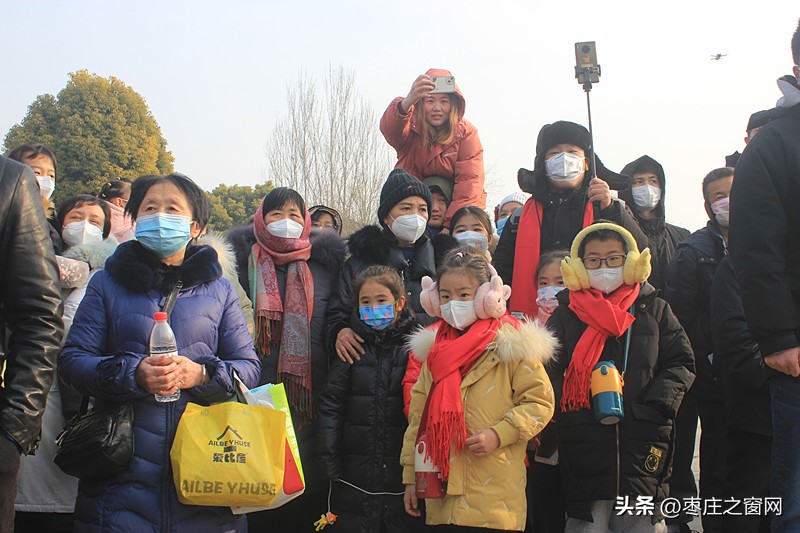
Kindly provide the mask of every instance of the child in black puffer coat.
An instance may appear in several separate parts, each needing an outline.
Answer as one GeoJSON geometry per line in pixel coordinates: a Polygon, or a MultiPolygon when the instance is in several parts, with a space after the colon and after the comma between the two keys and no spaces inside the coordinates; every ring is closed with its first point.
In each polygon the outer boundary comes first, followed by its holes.
{"type": "Polygon", "coordinates": [[[403,412],[402,380],[409,359],[406,337],[416,327],[416,320],[408,309],[402,280],[395,269],[385,266],[372,266],[363,271],[354,281],[351,301],[353,310],[350,327],[365,340],[365,354],[351,365],[333,356],[327,384],[319,397],[319,425],[320,461],[324,475],[332,482],[331,511],[338,516],[336,527],[337,531],[402,533],[424,530],[426,526],[421,518],[413,518],[404,512],[402,474],[400,466],[400,454],[407,422],[403,412]]]}

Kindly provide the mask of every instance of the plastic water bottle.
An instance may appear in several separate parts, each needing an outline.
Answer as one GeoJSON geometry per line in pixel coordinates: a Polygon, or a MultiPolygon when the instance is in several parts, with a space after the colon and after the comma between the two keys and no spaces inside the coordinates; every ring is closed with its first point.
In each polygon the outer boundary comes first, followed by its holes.
{"type": "MultiPolygon", "coordinates": [[[[173,331],[168,323],[168,314],[164,312],[156,312],[154,316],[156,322],[151,333],[149,345],[149,355],[152,357],[158,357],[163,356],[170,357],[178,355],[176,341],[173,331]]],[[[177,401],[180,397],[180,389],[173,394],[164,396],[158,394],[154,394],[155,401],[163,403],[177,401]]]]}

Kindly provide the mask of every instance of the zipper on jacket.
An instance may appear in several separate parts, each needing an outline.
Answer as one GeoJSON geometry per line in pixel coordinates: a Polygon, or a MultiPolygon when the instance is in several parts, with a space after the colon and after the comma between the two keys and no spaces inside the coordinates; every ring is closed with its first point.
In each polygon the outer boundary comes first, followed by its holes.
{"type": "Polygon", "coordinates": [[[616,496],[620,495],[621,476],[620,453],[620,442],[619,427],[619,423],[615,424],[616,442],[616,496]]]}
{"type": "Polygon", "coordinates": [[[171,507],[170,494],[174,492],[169,485],[169,472],[171,471],[170,450],[171,446],[168,443],[172,442],[172,421],[174,417],[175,407],[175,402],[169,402],[166,407],[167,411],[166,416],[166,429],[164,471],[162,478],[161,490],[163,495],[162,502],[161,531],[165,533],[169,533],[171,529],[171,522],[170,511],[171,507]]]}

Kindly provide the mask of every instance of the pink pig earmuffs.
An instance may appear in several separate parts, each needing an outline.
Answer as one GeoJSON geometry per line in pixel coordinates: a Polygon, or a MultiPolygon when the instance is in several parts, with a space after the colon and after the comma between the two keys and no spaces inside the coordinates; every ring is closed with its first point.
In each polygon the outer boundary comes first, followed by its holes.
{"type": "MultiPolygon", "coordinates": [[[[489,282],[483,283],[476,292],[474,303],[476,315],[480,319],[499,318],[506,313],[506,303],[511,293],[511,288],[503,283],[493,266],[489,265],[491,276],[489,282]]],[[[441,317],[441,310],[437,284],[428,275],[421,279],[422,290],[420,296],[420,302],[423,309],[432,317],[441,317]]]]}

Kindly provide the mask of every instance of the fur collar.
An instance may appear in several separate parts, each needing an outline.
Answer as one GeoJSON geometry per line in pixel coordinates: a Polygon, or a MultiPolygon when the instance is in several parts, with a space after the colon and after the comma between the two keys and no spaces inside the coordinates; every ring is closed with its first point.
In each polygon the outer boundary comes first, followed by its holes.
{"type": "Polygon", "coordinates": [[[87,243],[72,247],[65,251],[62,255],[66,258],[78,260],[88,263],[91,270],[100,269],[104,268],[107,260],[114,252],[119,244],[114,235],[110,235],[104,240],[97,242],[87,243]]]}
{"type": "MultiPolygon", "coordinates": [[[[507,323],[503,325],[497,333],[494,340],[487,348],[494,351],[498,356],[501,362],[507,363],[525,361],[539,362],[544,365],[554,357],[558,344],[556,337],[547,329],[533,321],[520,320],[518,329],[507,323]]],[[[418,329],[409,337],[408,346],[418,360],[424,361],[434,344],[439,323],[435,323],[425,328],[418,329]]]]}
{"type": "Polygon", "coordinates": [[[341,237],[335,230],[327,229],[312,229],[309,237],[312,247],[310,260],[315,261],[331,271],[338,271],[341,267],[346,255],[346,246],[344,241],[341,237]]]}
{"type": "Polygon", "coordinates": [[[234,253],[233,245],[225,239],[222,234],[212,231],[208,231],[206,235],[197,239],[196,244],[199,246],[210,246],[216,252],[218,260],[222,270],[222,276],[228,279],[236,279],[238,275],[236,259],[234,253]]]}
{"type": "MultiPolygon", "coordinates": [[[[401,269],[405,267],[405,261],[400,250],[396,244],[396,239],[390,230],[383,229],[375,225],[368,225],[352,234],[348,240],[348,250],[353,257],[364,263],[386,265],[401,269]]],[[[421,271],[426,270],[422,275],[434,275],[436,267],[448,251],[458,246],[458,241],[450,235],[440,233],[431,239],[423,237],[415,245],[415,257],[421,271]]]]}
{"type": "Polygon", "coordinates": [[[386,264],[392,248],[396,248],[390,240],[384,236],[384,230],[375,225],[368,225],[355,232],[349,237],[347,245],[349,253],[354,257],[363,262],[370,264],[386,264]]]}
{"type": "Polygon", "coordinates": [[[222,270],[215,251],[209,246],[197,246],[191,245],[187,248],[185,260],[181,266],[169,266],[164,264],[161,259],[134,240],[120,244],[114,253],[106,262],[106,269],[114,279],[130,292],[141,293],[154,289],[166,293],[180,280],[184,287],[192,287],[221,278],[222,270]]]}

